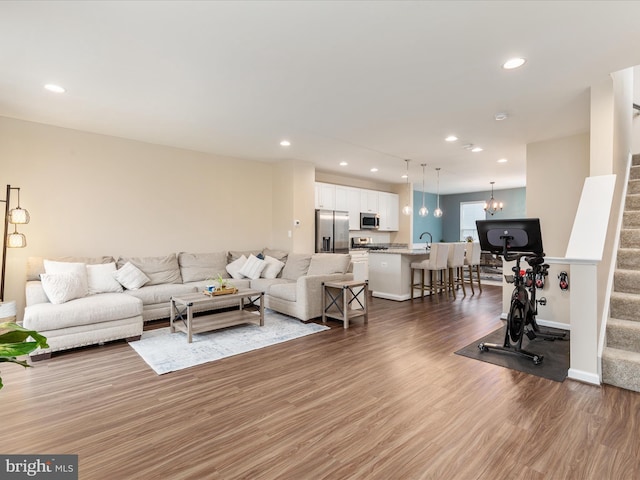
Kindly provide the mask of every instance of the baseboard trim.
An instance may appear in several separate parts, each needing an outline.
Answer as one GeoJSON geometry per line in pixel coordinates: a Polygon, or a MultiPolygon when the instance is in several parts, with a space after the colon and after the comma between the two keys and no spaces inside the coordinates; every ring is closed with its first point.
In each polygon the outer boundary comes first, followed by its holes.
{"type": "Polygon", "coordinates": [[[601,384],[600,379],[598,375],[589,372],[583,371],[576,369],[570,368],[568,371],[568,378],[590,384],[598,386],[602,385],[601,384]]]}
{"type": "MultiPolygon", "coordinates": [[[[373,292],[370,294],[374,297],[391,300],[398,301],[402,301],[409,300],[411,296],[407,295],[396,295],[379,292],[373,292]]],[[[420,298],[419,296],[415,298],[420,298]]]]}
{"type": "MultiPolygon", "coordinates": [[[[536,321],[538,325],[548,327],[560,329],[570,331],[572,326],[569,324],[547,320],[537,318],[536,321]]],[[[500,316],[500,320],[508,320],[508,314],[503,312],[500,316]]]]}
{"type": "Polygon", "coordinates": [[[569,324],[553,321],[552,320],[536,319],[537,323],[541,326],[543,326],[560,329],[570,331],[571,329],[571,325],[569,324]]]}

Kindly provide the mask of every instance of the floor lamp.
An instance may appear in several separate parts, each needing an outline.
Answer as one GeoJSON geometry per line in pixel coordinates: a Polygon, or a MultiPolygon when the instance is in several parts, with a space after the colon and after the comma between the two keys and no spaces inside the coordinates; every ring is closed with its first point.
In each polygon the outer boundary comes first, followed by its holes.
{"type": "MultiPolygon", "coordinates": [[[[20,188],[14,187],[7,185],[6,192],[6,199],[0,201],[5,203],[5,211],[3,236],[2,267],[0,281],[0,312],[3,310],[5,280],[7,248],[21,248],[26,247],[26,237],[17,231],[17,224],[28,224],[30,217],[28,211],[20,207],[20,188]],[[18,197],[17,208],[11,209],[11,191],[17,191],[18,197]],[[8,233],[9,224],[14,224],[14,232],[8,233]]],[[[12,302],[13,307],[7,304],[6,307],[15,309],[15,304],[12,302]]],[[[4,313],[0,313],[1,318],[5,316],[4,313]]]]}

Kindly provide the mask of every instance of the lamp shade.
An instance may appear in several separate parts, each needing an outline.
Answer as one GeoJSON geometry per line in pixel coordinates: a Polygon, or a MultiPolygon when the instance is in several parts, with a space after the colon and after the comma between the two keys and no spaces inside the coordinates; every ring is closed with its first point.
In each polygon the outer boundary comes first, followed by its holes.
{"type": "Polygon", "coordinates": [[[22,248],[26,247],[26,239],[25,235],[17,232],[13,232],[7,236],[7,248],[22,248]]]}
{"type": "Polygon", "coordinates": [[[16,208],[9,211],[9,223],[14,224],[28,224],[30,219],[28,211],[19,207],[16,208]]]}

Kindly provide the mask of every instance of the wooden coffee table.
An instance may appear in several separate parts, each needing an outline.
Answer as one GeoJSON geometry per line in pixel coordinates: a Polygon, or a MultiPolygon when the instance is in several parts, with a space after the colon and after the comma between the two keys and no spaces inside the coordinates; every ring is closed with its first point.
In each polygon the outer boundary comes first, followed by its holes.
{"type": "Polygon", "coordinates": [[[192,343],[192,334],[210,331],[236,325],[251,323],[264,326],[264,292],[248,289],[243,289],[234,294],[211,296],[201,293],[188,294],[177,296],[172,296],[170,302],[170,330],[172,334],[178,330],[187,334],[187,342],[192,343]],[[219,304],[224,301],[228,303],[229,299],[238,299],[238,309],[234,310],[214,311],[205,315],[193,316],[193,307],[197,305],[199,310],[214,309],[219,308],[219,304]],[[250,297],[260,297],[259,316],[244,309],[244,300],[250,297]]]}

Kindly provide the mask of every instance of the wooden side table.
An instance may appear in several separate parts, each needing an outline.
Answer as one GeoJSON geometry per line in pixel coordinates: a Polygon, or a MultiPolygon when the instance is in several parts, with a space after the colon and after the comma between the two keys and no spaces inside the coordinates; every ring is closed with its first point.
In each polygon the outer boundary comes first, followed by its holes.
{"type": "Polygon", "coordinates": [[[362,281],[355,280],[349,281],[323,282],[322,301],[322,320],[325,324],[327,317],[341,320],[345,329],[349,328],[349,320],[360,316],[364,316],[364,323],[368,323],[368,281],[362,281]],[[361,309],[349,308],[355,306],[359,305],[361,309]],[[362,301],[357,297],[362,296],[362,301]]]}

